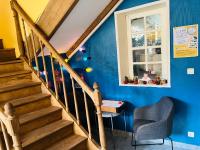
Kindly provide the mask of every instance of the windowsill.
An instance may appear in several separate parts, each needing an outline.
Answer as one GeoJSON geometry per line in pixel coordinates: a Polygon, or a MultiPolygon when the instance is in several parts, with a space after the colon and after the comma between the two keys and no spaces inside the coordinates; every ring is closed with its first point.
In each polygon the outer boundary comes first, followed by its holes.
{"type": "Polygon", "coordinates": [[[119,86],[123,86],[132,87],[141,87],[154,88],[171,88],[171,85],[170,84],[162,85],[155,85],[151,84],[153,85],[149,84],[144,85],[146,84],[126,84],[120,83],[119,86]]]}

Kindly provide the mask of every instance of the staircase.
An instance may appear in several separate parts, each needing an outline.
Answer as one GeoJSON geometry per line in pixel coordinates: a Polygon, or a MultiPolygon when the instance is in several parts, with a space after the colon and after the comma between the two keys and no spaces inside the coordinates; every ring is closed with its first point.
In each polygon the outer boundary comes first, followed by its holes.
{"type": "MultiPolygon", "coordinates": [[[[20,133],[19,133],[21,140],[22,149],[27,150],[78,150],[78,149],[83,150],[89,149],[87,147],[87,138],[79,135],[74,132],[74,126],[73,121],[65,119],[62,114],[63,108],[55,105],[51,102],[51,94],[42,91],[42,83],[37,81],[33,79],[32,75],[32,71],[25,68],[25,64],[23,60],[17,59],[15,57],[15,53],[5,49],[0,49],[0,104],[2,112],[3,110],[3,106],[7,103],[11,104],[15,109],[16,113],[15,114],[19,117],[20,133]],[[5,58],[2,56],[6,56],[5,58]]],[[[1,146],[5,149],[4,145],[1,146]]],[[[15,50],[11,49],[13,51],[15,50]]]]}
{"type": "Polygon", "coordinates": [[[102,100],[98,85],[95,82],[92,90],[82,79],[64,60],[50,43],[44,34],[19,5],[16,0],[11,0],[11,7],[13,11],[17,37],[20,54],[20,58],[17,59],[15,55],[15,49],[3,49],[1,42],[0,43],[0,121],[1,125],[0,140],[0,150],[83,150],[106,150],[106,144],[101,107],[102,100]],[[81,88],[83,99],[83,106],[85,109],[84,113],[80,112],[80,104],[81,99],[78,99],[75,84],[78,84],[81,88]],[[61,76],[58,82],[55,72],[55,65],[59,65],[61,76]],[[36,43],[39,43],[39,46],[42,53],[42,57],[37,55],[36,43]],[[97,119],[97,126],[95,126],[91,120],[91,114],[97,119]],[[73,95],[72,100],[69,96],[68,86],[71,86],[73,95]],[[44,49],[49,51],[49,56],[44,56],[44,49]],[[53,80],[53,88],[50,88],[49,80],[53,80]],[[62,86],[62,96],[59,95],[59,87],[62,86]],[[73,113],[70,108],[73,100],[74,110],[73,113]],[[89,104],[95,108],[95,112],[90,110],[89,104]],[[33,51],[34,59],[30,58],[31,49],[33,51]],[[43,71],[45,76],[40,75],[40,71],[43,71]],[[64,71],[70,76],[68,79],[64,72],[64,71]],[[98,134],[94,133],[94,129],[98,130],[98,134]],[[50,58],[50,63],[45,60],[50,58]],[[82,121],[83,115],[86,121],[82,121]],[[32,39],[29,43],[28,39],[32,39]],[[97,137],[94,141],[93,137],[97,137]],[[47,69],[48,66],[51,70],[47,69]]]}

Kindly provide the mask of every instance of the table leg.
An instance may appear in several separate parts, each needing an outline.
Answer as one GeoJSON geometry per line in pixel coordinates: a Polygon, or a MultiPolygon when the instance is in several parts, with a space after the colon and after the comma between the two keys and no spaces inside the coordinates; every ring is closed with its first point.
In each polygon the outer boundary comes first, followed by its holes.
{"type": "Polygon", "coordinates": [[[112,138],[113,142],[113,149],[115,150],[115,141],[113,133],[114,128],[113,121],[113,116],[111,114],[111,131],[112,129],[111,133],[112,135],[113,140],[112,138]]]}
{"type": "Polygon", "coordinates": [[[125,128],[124,129],[126,133],[126,115],[124,110],[124,122],[125,128]]]}

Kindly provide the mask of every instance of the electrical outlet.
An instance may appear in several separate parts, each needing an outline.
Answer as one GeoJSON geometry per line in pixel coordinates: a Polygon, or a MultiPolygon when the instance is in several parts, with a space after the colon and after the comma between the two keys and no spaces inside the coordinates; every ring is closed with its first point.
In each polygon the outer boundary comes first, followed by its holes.
{"type": "Polygon", "coordinates": [[[193,138],[195,137],[195,133],[193,132],[188,132],[188,137],[193,138]]]}
{"type": "Polygon", "coordinates": [[[187,74],[190,75],[194,75],[194,68],[187,68],[187,74]]]}

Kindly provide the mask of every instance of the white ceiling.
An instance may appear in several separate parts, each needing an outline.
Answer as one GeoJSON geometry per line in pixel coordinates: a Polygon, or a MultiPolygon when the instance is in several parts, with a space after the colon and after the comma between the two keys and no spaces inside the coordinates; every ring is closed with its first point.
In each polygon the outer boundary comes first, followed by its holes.
{"type": "Polygon", "coordinates": [[[112,0],[79,0],[79,1],[72,11],[51,39],[50,42],[59,52],[60,53],[66,52],[84,32],[89,26],[97,17],[109,3],[112,0]]]}

